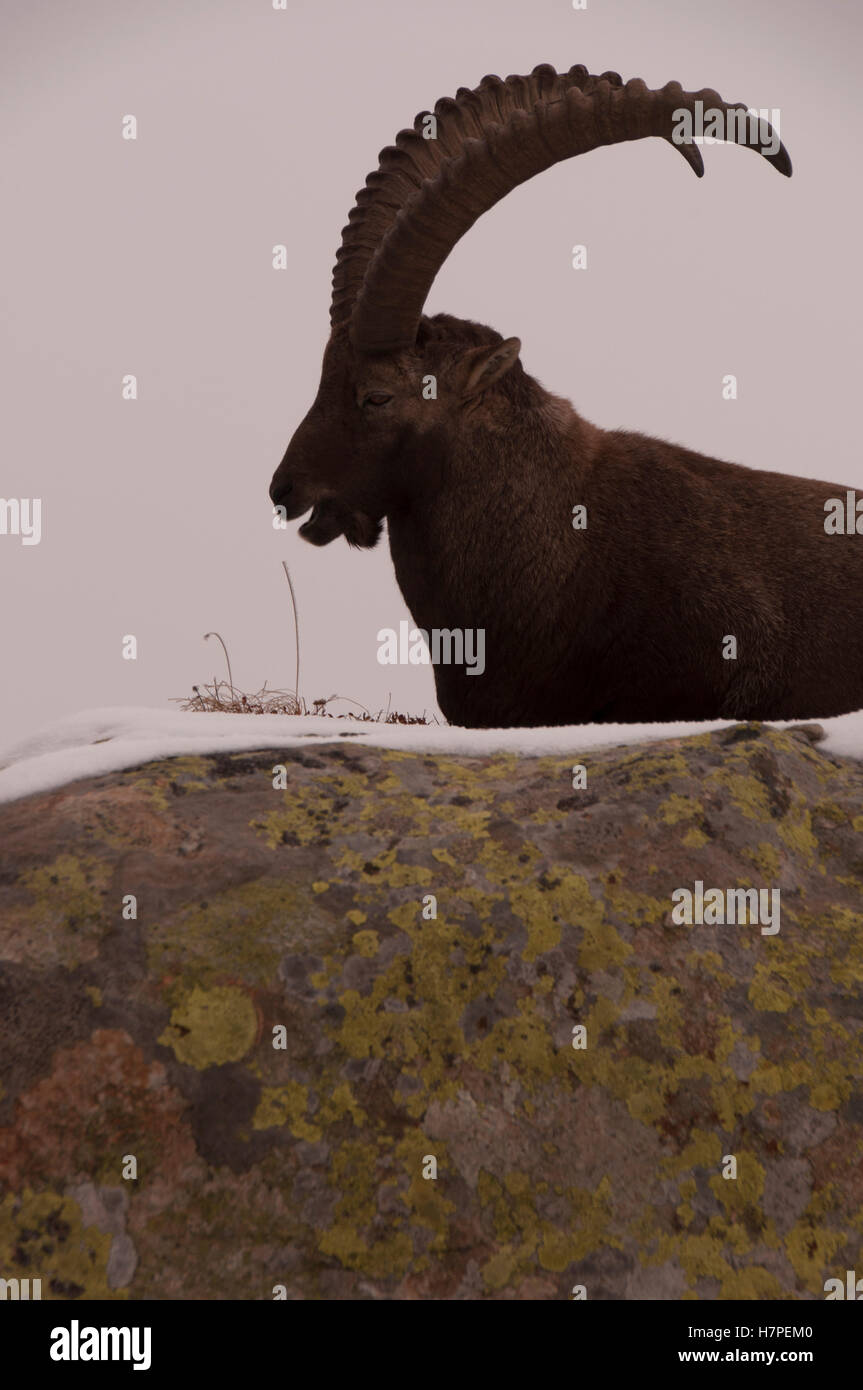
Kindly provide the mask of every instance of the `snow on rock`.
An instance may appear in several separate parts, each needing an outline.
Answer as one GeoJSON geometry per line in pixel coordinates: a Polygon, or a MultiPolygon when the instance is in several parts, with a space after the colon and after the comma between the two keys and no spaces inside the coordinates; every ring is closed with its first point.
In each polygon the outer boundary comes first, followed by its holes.
{"type": "MultiPolygon", "coordinates": [[[[397,725],[313,716],[217,714],[135,707],[118,707],[80,712],[50,724],[34,734],[0,750],[0,803],[60,787],[70,782],[122,770],[167,757],[220,752],[237,752],[301,745],[311,739],[338,742],[349,739],[379,747],[429,753],[440,752],[470,756],[503,751],[528,756],[545,756],[689,736],[728,726],[730,720],[633,724],[580,725],[527,729],[473,730],[444,725],[397,725]]],[[[820,721],[827,737],[820,746],[828,753],[863,758],[863,715],[863,711],[820,721]]],[[[786,728],[802,721],[778,721],[770,727],[786,728]]]]}

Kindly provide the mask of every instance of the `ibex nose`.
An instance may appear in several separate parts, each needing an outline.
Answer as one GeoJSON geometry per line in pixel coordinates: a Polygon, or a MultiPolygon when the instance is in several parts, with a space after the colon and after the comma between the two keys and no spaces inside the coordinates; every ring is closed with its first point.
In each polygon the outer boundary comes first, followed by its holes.
{"type": "Polygon", "coordinates": [[[277,472],[272,481],[269,490],[269,497],[274,505],[285,504],[293,490],[293,483],[287,479],[279,479],[277,472]]]}

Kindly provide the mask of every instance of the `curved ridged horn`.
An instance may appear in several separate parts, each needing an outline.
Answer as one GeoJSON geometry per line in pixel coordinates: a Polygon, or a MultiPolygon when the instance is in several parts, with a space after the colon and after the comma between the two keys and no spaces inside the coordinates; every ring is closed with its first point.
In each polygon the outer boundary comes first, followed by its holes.
{"type": "MultiPolygon", "coordinates": [[[[371,175],[352,226],[346,228],[334,279],[333,322],[341,322],[352,292],[356,294],[350,325],[352,341],[361,351],[390,351],[414,343],[425,300],[436,275],[452,248],[476,220],[512,189],[560,161],[605,145],[654,136],[672,140],[675,121],[683,110],[695,117],[695,102],[703,102],[703,110],[748,113],[746,105],[725,103],[713,89],[685,93],[678,82],[652,91],[638,78],[623,85],[616,72],[593,77],[578,68],[561,77],[545,65],[527,77],[485,78],[476,91],[461,89],[455,100],[437,102],[438,141],[424,140],[415,132],[402,132],[398,145],[382,152],[378,176],[371,175]]],[[[770,154],[775,137],[767,121],[760,121],[753,147],[783,174],[791,174],[791,162],[782,144],[770,154]]],[[[704,168],[696,145],[676,145],[699,176],[704,168]]],[[[734,120],[733,135],[740,144],[748,122],[734,120]]]]}
{"type": "MultiPolygon", "coordinates": [[[[559,101],[572,86],[589,92],[602,80],[620,88],[623,79],[614,71],[593,77],[582,64],[560,75],[549,65],[539,65],[528,77],[485,77],[476,90],[460,88],[455,98],[439,99],[433,112],[419,112],[412,128],[400,131],[393,144],[380,152],[378,169],[369,174],[364,187],[358,192],[335,259],[331,310],[331,326],[348,323],[369,264],[402,207],[417,195],[425,181],[436,179],[443,164],[459,157],[468,138],[482,138],[491,124],[503,124],[517,110],[532,110],[536,103],[559,101]],[[436,139],[425,139],[422,132],[431,114],[436,119],[436,139]]],[[[696,145],[676,145],[698,174],[704,172],[700,154],[696,145]]]]}

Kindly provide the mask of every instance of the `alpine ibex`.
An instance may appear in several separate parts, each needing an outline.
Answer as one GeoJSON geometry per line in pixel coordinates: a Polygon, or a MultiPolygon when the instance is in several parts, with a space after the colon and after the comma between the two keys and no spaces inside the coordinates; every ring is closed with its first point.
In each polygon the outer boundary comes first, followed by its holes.
{"type": "Polygon", "coordinates": [[[759,139],[743,139],[742,106],[727,105],[712,91],[684,92],[676,82],[655,91],[615,74],[589,75],[582,66],[559,76],[549,65],[537,67],[530,76],[486,77],[477,88],[440,101],[382,151],[343,232],[332,281],[331,332],[315,403],[294,433],[269,492],[290,521],[313,509],[300,534],[322,546],[343,534],[350,545],[373,548],[386,518],[396,577],[416,624],[431,629],[485,630],[485,669],[482,675],[452,665],[435,665],[438,705],[450,722],[467,726],[556,725],[589,721],[825,717],[863,706],[863,536],[829,534],[824,511],[846,488],[771,472],[752,470],[631,432],[599,430],[526,373],[519,360],[520,340],[442,313],[422,315],[430,286],[451,248],[487,208],[555,162],[602,146],[649,136],[664,136],[698,173],[704,173],[698,145],[679,141],[674,122],[708,109],[724,114],[735,131],[732,138],[755,148],[784,175],[791,175],[789,156],[765,121],[759,139]],[[576,530],[572,513],[579,506],[587,524],[576,530]]]}

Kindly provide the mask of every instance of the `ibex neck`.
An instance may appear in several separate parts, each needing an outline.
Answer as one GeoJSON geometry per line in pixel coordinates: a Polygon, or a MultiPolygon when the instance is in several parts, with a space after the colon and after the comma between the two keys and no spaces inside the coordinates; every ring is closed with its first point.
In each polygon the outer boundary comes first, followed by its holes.
{"type": "MultiPolygon", "coordinates": [[[[403,505],[388,517],[390,547],[399,586],[416,623],[422,627],[479,626],[506,621],[516,599],[512,587],[541,569],[551,539],[571,525],[571,508],[581,503],[600,431],[579,417],[568,402],[551,396],[524,421],[503,432],[474,426],[446,446],[440,441],[409,464],[417,483],[403,505]]],[[[541,592],[542,584],[531,580],[531,590],[541,592]]]]}

